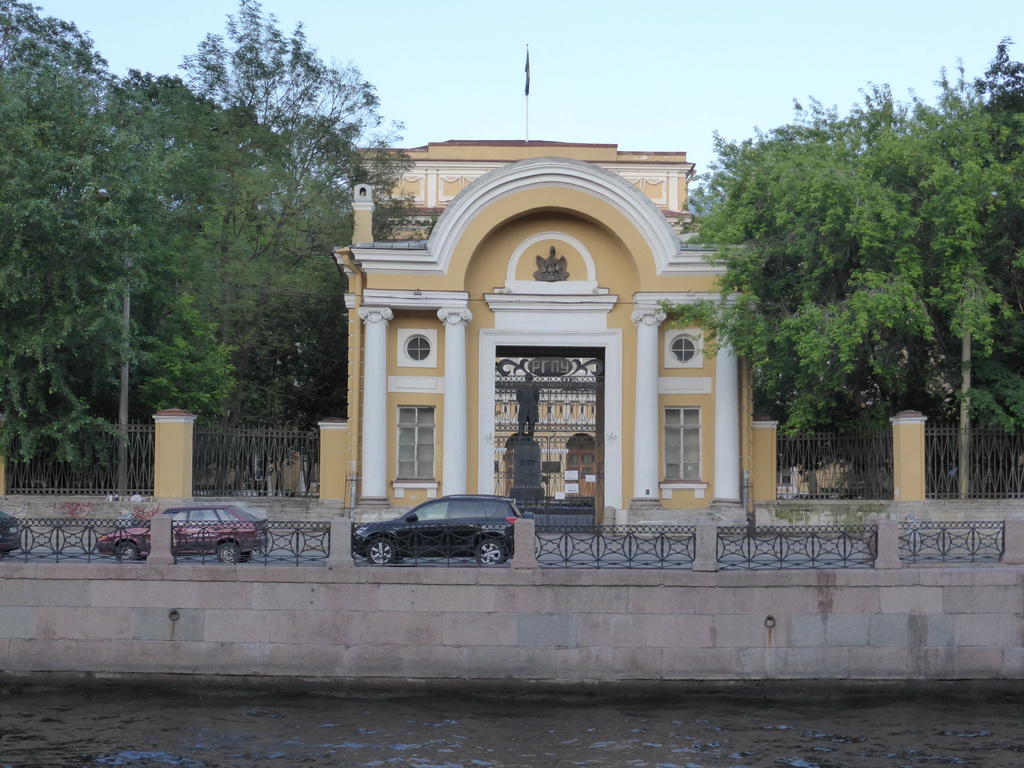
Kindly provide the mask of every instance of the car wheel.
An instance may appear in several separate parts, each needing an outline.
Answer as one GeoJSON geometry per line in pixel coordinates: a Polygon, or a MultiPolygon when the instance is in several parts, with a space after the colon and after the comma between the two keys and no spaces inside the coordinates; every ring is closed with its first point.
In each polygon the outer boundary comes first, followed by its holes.
{"type": "Polygon", "coordinates": [[[223,563],[233,564],[238,562],[240,558],[240,551],[238,545],[232,542],[224,542],[218,545],[216,552],[217,559],[223,563]]]}
{"type": "Polygon", "coordinates": [[[367,548],[366,558],[371,564],[382,565],[392,564],[396,559],[396,554],[393,542],[386,537],[378,537],[370,542],[367,548]]]}
{"type": "Polygon", "coordinates": [[[478,564],[488,566],[501,564],[506,561],[508,556],[504,544],[499,540],[495,538],[484,538],[477,543],[475,550],[475,557],[478,564]]]}
{"type": "Polygon", "coordinates": [[[116,559],[120,562],[128,562],[137,561],[141,559],[139,547],[134,542],[128,541],[124,541],[117,545],[114,552],[116,559]]]}

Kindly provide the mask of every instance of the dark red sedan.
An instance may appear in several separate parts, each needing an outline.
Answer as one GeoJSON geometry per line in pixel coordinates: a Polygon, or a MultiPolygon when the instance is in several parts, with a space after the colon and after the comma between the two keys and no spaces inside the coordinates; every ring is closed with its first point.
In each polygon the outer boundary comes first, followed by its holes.
{"type": "MultiPolygon", "coordinates": [[[[235,563],[246,560],[265,547],[267,537],[265,521],[245,509],[232,505],[197,505],[171,508],[161,511],[160,516],[170,516],[172,520],[172,553],[176,555],[209,555],[224,563],[235,563]]],[[[150,526],[137,525],[133,522],[101,536],[96,546],[98,554],[113,554],[120,562],[140,560],[148,556],[151,550],[150,526]]]]}

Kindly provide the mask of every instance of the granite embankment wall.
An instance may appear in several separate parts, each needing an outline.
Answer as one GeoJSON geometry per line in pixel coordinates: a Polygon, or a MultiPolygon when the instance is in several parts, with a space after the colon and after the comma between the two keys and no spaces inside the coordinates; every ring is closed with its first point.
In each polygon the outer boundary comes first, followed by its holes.
{"type": "MultiPolygon", "coordinates": [[[[135,511],[138,517],[147,517],[169,507],[185,504],[234,503],[248,508],[269,519],[287,521],[328,520],[338,515],[351,517],[358,522],[390,518],[398,515],[403,508],[366,510],[348,509],[339,501],[323,501],[313,498],[263,497],[243,497],[147,500],[142,502],[108,501],[102,496],[10,496],[0,496],[0,508],[21,518],[117,518],[122,511],[135,511]]],[[[923,520],[949,520],[982,521],[1024,517],[1024,505],[1019,499],[1009,500],[932,500],[921,502],[868,501],[860,500],[783,500],[756,503],[756,522],[759,526],[782,525],[824,525],[865,523],[871,518],[880,517],[899,521],[912,514],[923,520]]],[[[714,510],[659,510],[646,515],[651,521],[675,524],[692,524],[700,519],[713,519],[724,525],[743,524],[746,518],[741,509],[737,508],[726,513],[714,510]]],[[[626,511],[619,511],[620,523],[635,522],[626,511]]],[[[605,517],[616,516],[615,510],[606,510],[605,517]]]]}
{"type": "Polygon", "coordinates": [[[350,561],[325,567],[269,567],[241,565],[3,563],[0,567],[0,684],[62,680],[143,681],[154,678],[251,685],[288,682],[338,688],[422,685],[575,686],[585,683],[649,686],[722,684],[743,681],[927,681],[1024,679],[1024,570],[1021,566],[748,572],[569,570],[537,568],[355,568],[350,561]]]}

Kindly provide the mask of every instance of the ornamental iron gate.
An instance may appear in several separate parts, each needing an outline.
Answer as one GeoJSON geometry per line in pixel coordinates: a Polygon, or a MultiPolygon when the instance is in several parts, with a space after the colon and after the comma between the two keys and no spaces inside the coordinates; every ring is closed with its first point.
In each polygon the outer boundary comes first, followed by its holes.
{"type": "Polygon", "coordinates": [[[593,524],[596,511],[603,508],[603,446],[604,364],[598,355],[579,356],[579,349],[562,356],[545,349],[545,356],[505,354],[500,349],[496,363],[494,468],[496,492],[516,499],[522,509],[531,511],[540,516],[557,514],[560,522],[593,524]]]}

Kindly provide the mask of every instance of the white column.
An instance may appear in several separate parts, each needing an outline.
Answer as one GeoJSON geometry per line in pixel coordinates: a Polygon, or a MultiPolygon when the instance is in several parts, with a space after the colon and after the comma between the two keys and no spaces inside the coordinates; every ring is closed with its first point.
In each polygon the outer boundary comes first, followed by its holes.
{"type": "Polygon", "coordinates": [[[445,327],[444,382],[445,389],[442,434],[442,493],[447,494],[466,493],[467,455],[467,407],[466,396],[467,386],[466,363],[466,329],[473,316],[468,309],[452,308],[441,308],[436,314],[445,327]]]}
{"type": "Polygon", "coordinates": [[[387,417],[387,324],[394,314],[389,307],[363,307],[357,310],[366,327],[365,336],[362,433],[362,489],[361,498],[378,500],[387,498],[386,481],[387,417]]]}
{"type": "Polygon", "coordinates": [[[659,327],[666,317],[665,313],[655,309],[636,309],[631,317],[637,328],[636,402],[634,424],[634,499],[649,499],[657,503],[660,471],[658,456],[659,434],[658,391],[659,358],[658,353],[659,327]]]}
{"type": "Polygon", "coordinates": [[[713,500],[717,501],[736,502],[740,501],[739,486],[740,462],[738,368],[737,358],[730,347],[723,345],[718,350],[716,358],[715,401],[714,470],[713,500]]]}

